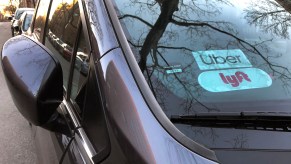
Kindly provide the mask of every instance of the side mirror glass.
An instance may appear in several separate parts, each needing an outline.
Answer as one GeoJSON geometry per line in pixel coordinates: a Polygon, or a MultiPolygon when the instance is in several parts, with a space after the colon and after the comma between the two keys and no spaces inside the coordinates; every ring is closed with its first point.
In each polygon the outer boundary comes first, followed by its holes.
{"type": "Polygon", "coordinates": [[[12,96],[14,103],[22,115],[30,122],[35,125],[45,127],[48,122],[51,121],[57,108],[63,99],[63,84],[62,71],[59,62],[50,55],[45,47],[24,36],[18,36],[8,40],[4,45],[1,56],[2,63],[2,67],[8,87],[12,96]]]}

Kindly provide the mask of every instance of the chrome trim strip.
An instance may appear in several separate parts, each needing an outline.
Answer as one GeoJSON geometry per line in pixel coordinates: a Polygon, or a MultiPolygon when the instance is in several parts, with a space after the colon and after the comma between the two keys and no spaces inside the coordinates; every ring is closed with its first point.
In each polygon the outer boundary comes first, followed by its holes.
{"type": "Polygon", "coordinates": [[[64,104],[66,109],[65,109],[69,115],[74,125],[75,130],[76,128],[75,132],[74,137],[75,135],[75,140],[79,148],[80,148],[81,154],[86,155],[89,159],[91,163],[94,163],[93,158],[93,157],[97,155],[97,153],[93,147],[93,146],[89,140],[89,139],[86,134],[79,121],[77,116],[71,106],[65,101],[67,100],[63,100],[63,104],[64,104]]]}

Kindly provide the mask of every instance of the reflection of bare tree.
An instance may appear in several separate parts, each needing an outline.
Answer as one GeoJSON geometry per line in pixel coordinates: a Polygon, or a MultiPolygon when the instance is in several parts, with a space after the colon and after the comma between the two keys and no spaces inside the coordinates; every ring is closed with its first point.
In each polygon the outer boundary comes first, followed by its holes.
{"type": "MultiPolygon", "coordinates": [[[[289,38],[288,26],[289,28],[291,24],[291,15],[286,9],[288,9],[288,5],[287,8],[285,9],[281,4],[286,5],[287,1],[283,0],[277,0],[279,3],[269,0],[259,1],[259,4],[257,0],[251,4],[245,11],[246,12],[246,16],[245,16],[249,23],[259,27],[267,32],[269,32],[279,36],[283,38],[289,38]]],[[[291,11],[291,8],[288,10],[291,11]]]]}
{"type": "Polygon", "coordinates": [[[238,148],[243,149],[241,148],[246,148],[248,147],[248,143],[247,145],[248,141],[247,137],[245,134],[241,134],[239,135],[234,138],[232,139],[234,140],[226,141],[224,142],[231,144],[232,148],[238,148]]]}
{"type": "MultiPolygon", "coordinates": [[[[131,0],[129,6],[135,6],[135,14],[123,13],[118,18],[126,23],[123,24],[140,24],[136,27],[144,27],[139,33],[128,40],[133,49],[140,50],[137,58],[141,69],[146,77],[150,87],[162,108],[166,114],[191,114],[205,110],[209,112],[220,111],[220,105],[207,104],[201,100],[205,93],[195,78],[198,76],[193,70],[194,60],[183,63],[182,72],[187,76],[191,76],[194,80],[190,81],[177,73],[169,75],[165,74],[166,67],[173,65],[167,56],[174,54],[182,58],[186,56],[191,56],[193,51],[198,51],[188,44],[172,44],[175,40],[179,40],[179,34],[180,30],[187,34],[184,42],[195,42],[197,37],[208,38],[209,42],[204,42],[202,46],[205,50],[228,49],[238,48],[248,53],[248,57],[257,65],[273,75],[274,80],[280,79],[285,87],[289,87],[291,77],[291,73],[289,69],[279,64],[274,60],[280,58],[282,54],[274,53],[269,53],[271,49],[267,46],[273,42],[272,37],[261,38],[255,41],[250,41],[238,31],[236,26],[230,22],[222,21],[207,21],[203,20],[203,16],[208,15],[212,16],[219,15],[221,11],[216,3],[223,3],[230,6],[233,5],[226,0],[209,0],[210,5],[206,6],[208,0],[203,0],[197,1],[193,0],[187,1],[177,0],[173,1],[167,0],[151,0],[143,1],[131,0]],[[181,90],[184,92],[184,97],[178,101],[174,100],[180,103],[175,106],[170,102],[173,94],[169,92],[181,90]],[[217,36],[226,38],[221,43],[217,43],[222,40],[215,38],[217,36]],[[155,16],[149,18],[145,15],[151,13],[155,16]],[[167,81],[167,86],[163,84],[162,80],[167,81]],[[160,14],[155,10],[160,8],[160,14]],[[206,3],[200,4],[202,2],[206,3]]],[[[247,20],[252,24],[257,26],[265,30],[264,32],[270,32],[279,36],[285,39],[289,37],[288,30],[291,18],[289,13],[280,5],[270,0],[263,2],[255,2],[254,6],[245,11],[247,20]],[[264,5],[261,9],[259,4],[264,5]]],[[[213,128],[199,128],[191,126],[180,128],[183,129],[191,128],[198,139],[201,136],[205,137],[214,143],[219,137],[220,130],[213,128]]],[[[225,142],[234,148],[248,148],[248,137],[244,133],[233,135],[235,136],[225,142]]]]}
{"type": "Polygon", "coordinates": [[[201,22],[186,22],[188,21],[183,22],[179,22],[175,20],[172,21],[172,22],[177,25],[182,26],[190,26],[188,27],[194,26],[207,27],[212,30],[216,31],[229,36],[236,40],[238,45],[242,46],[243,47],[247,50],[257,55],[266,62],[266,63],[273,72],[273,74],[279,74],[280,76],[281,77],[287,79],[291,79],[291,73],[287,68],[280,65],[275,64],[270,61],[270,59],[263,54],[261,52],[257,47],[259,45],[254,45],[247,41],[236,36],[236,35],[226,31],[227,30],[221,29],[220,29],[207,23],[201,22]]]}
{"type": "Polygon", "coordinates": [[[141,69],[143,72],[146,68],[146,63],[147,57],[151,50],[152,49],[154,49],[154,57],[156,57],[157,56],[156,51],[156,46],[157,46],[160,39],[165,31],[165,30],[172,18],[173,14],[177,9],[179,1],[180,0],[164,0],[162,5],[161,8],[161,12],[158,19],[157,20],[148,34],[142,47],[140,51],[141,59],[139,63],[141,69]]]}
{"type": "MultiPolygon", "coordinates": [[[[188,48],[184,47],[160,46],[159,47],[159,42],[161,38],[164,34],[175,34],[173,33],[165,31],[169,23],[175,24],[175,23],[179,24],[173,18],[174,12],[178,10],[179,0],[173,1],[164,0],[166,1],[158,1],[161,6],[161,13],[156,21],[153,25],[140,17],[134,15],[126,14],[120,16],[120,19],[124,19],[129,18],[135,19],[147,25],[150,29],[149,33],[146,36],[143,43],[141,45],[135,44],[131,42],[132,46],[140,48],[140,59],[139,64],[142,71],[144,72],[146,71],[148,75],[152,74],[148,77],[151,78],[151,76],[154,71],[159,71],[162,75],[165,69],[159,64],[158,55],[169,67],[169,64],[165,58],[163,58],[162,51],[157,49],[180,49],[180,50],[192,52],[192,50],[188,48]],[[155,65],[146,67],[146,62],[150,54],[155,65]]],[[[195,102],[207,109],[209,111],[213,110],[202,103],[192,94],[190,88],[195,87],[194,91],[202,92],[200,87],[198,83],[194,84],[190,84],[185,81],[181,80],[176,74],[175,78],[182,87],[181,89],[186,91],[187,97],[191,97],[184,103],[180,105],[185,106],[188,112],[193,107],[194,102],[195,102]]],[[[203,11],[203,13],[212,14],[217,13],[218,9],[212,12],[199,8],[200,11],[203,11]]],[[[153,87],[150,79],[149,82],[150,86],[156,96],[157,89],[153,87]]],[[[189,10],[195,10],[192,8],[188,8],[182,1],[181,7],[186,8],[189,10]]],[[[152,7],[153,4],[148,3],[146,5],[152,7]]],[[[158,97],[160,98],[163,96],[159,95],[158,97]]],[[[142,6],[146,4],[141,3],[142,6]]],[[[181,17],[175,16],[177,18],[181,17]]],[[[224,21],[220,23],[225,23],[224,21]]],[[[139,3],[141,2],[137,2],[135,3],[139,3]]]]}
{"type": "Polygon", "coordinates": [[[213,128],[202,128],[191,126],[187,127],[192,129],[191,130],[191,132],[192,130],[195,135],[195,139],[196,137],[199,138],[199,136],[203,136],[203,138],[209,138],[210,142],[211,140],[211,145],[215,145],[216,142],[219,137],[219,135],[218,135],[216,130],[213,128]]]}
{"type": "MultiPolygon", "coordinates": [[[[46,53],[40,46],[29,39],[23,36],[12,37],[8,42],[7,41],[3,48],[8,49],[14,45],[23,45],[16,48],[18,49],[14,49],[15,52],[13,52],[16,57],[22,59],[32,59],[26,61],[22,60],[19,64],[22,69],[22,66],[24,71],[23,71],[20,77],[22,79],[26,79],[26,82],[29,82],[29,86],[33,88],[33,87],[38,85],[40,81],[38,80],[42,77],[47,65],[48,65],[50,60],[50,56],[46,55],[43,54],[46,53]],[[34,73],[32,76],[22,76],[26,70],[30,70],[33,68],[39,68],[34,73]],[[29,58],[22,57],[24,56],[25,56],[29,58]]],[[[32,93],[35,94],[37,93],[32,93]]]]}
{"type": "MultiPolygon", "coordinates": [[[[273,61],[274,58],[279,58],[281,54],[268,55],[269,48],[265,45],[272,43],[272,39],[261,39],[258,41],[252,42],[244,38],[240,34],[231,22],[219,21],[204,21],[203,16],[208,15],[212,16],[219,15],[221,10],[216,3],[223,3],[230,6],[233,5],[226,0],[198,1],[171,1],[167,0],[159,1],[150,0],[143,2],[132,0],[130,6],[135,4],[136,11],[136,15],[125,13],[120,15],[119,19],[124,21],[141,24],[145,27],[141,33],[129,41],[132,47],[139,49],[139,64],[141,69],[147,76],[150,87],[161,104],[165,103],[164,101],[167,94],[159,91],[161,84],[157,85],[159,81],[153,79],[154,72],[159,76],[167,80],[169,84],[168,88],[173,88],[178,87],[185,92],[186,98],[180,105],[188,114],[198,104],[209,111],[220,110],[215,106],[210,106],[200,102],[199,97],[203,95],[204,91],[195,80],[190,82],[176,74],[170,75],[174,78],[166,78],[165,67],[170,66],[168,60],[165,56],[166,52],[170,51],[181,51],[176,54],[187,54],[190,56],[195,49],[191,47],[178,45],[172,45],[175,39],[179,39],[178,31],[175,29],[183,29],[188,35],[184,42],[193,42],[194,38],[201,37],[207,38],[213,42],[209,43],[205,42],[204,46],[206,50],[215,48],[218,49],[229,49],[229,47],[236,47],[248,52],[249,56],[254,62],[258,62],[265,69],[271,72],[272,76],[282,80],[283,85],[289,86],[287,82],[291,79],[291,73],[289,69],[273,61]],[[145,8],[156,15],[152,21],[143,16],[145,8]],[[214,35],[224,36],[227,40],[222,44],[215,41],[214,35]],[[156,7],[160,8],[160,14],[156,13],[156,7]],[[196,19],[193,19],[193,15],[197,15],[196,19]],[[204,2],[203,5],[199,3],[204,2]]],[[[271,22],[279,24],[283,22],[284,27],[275,25],[269,28],[278,27],[275,31],[279,31],[283,28],[288,28],[289,24],[287,20],[284,25],[284,19],[278,20],[284,16],[278,16],[282,13],[283,8],[273,1],[271,5],[276,5],[276,12],[270,12],[267,14],[280,14],[269,22],[271,22]]],[[[192,75],[190,68],[193,63],[188,63],[183,69],[184,74],[192,75]]],[[[256,13],[255,8],[249,8],[246,17],[249,18],[256,13]]],[[[265,20],[265,18],[258,18],[256,21],[265,20]]],[[[291,17],[284,15],[286,19],[291,17]]],[[[283,29],[282,33],[287,33],[283,29]]]]}
{"type": "Polygon", "coordinates": [[[97,12],[98,14],[97,9],[95,5],[95,2],[91,1],[86,1],[86,2],[88,6],[88,14],[89,14],[91,19],[90,20],[90,24],[92,24],[96,30],[101,41],[103,39],[104,35],[102,31],[101,26],[99,22],[101,22],[98,19],[97,12]]]}
{"type": "Polygon", "coordinates": [[[74,31],[77,31],[77,26],[79,19],[78,20],[79,16],[75,14],[79,14],[79,10],[78,3],[74,3],[77,1],[72,0],[72,4],[71,2],[70,4],[66,2],[58,4],[58,6],[56,10],[53,14],[51,20],[49,24],[49,27],[53,33],[54,34],[60,39],[65,42],[71,46],[73,46],[74,37],[75,36],[71,34],[76,32],[74,31]]]}
{"type": "MultiPolygon", "coordinates": [[[[254,53],[261,57],[267,64],[273,72],[273,74],[279,74],[281,77],[291,79],[290,72],[287,68],[275,64],[270,61],[265,55],[261,53],[257,47],[264,43],[265,41],[256,44],[252,44],[241,38],[237,36],[236,32],[232,29],[227,22],[210,22],[194,21],[181,18],[176,16],[172,17],[176,8],[174,6],[168,5],[173,9],[167,10],[164,14],[162,9],[158,19],[154,25],[152,25],[148,22],[137,16],[127,14],[120,17],[121,20],[127,17],[134,18],[152,28],[146,37],[146,39],[141,47],[140,54],[141,58],[139,63],[142,71],[145,71],[146,67],[147,56],[149,55],[152,50],[154,60],[157,65],[157,53],[158,43],[166,28],[169,23],[175,24],[175,25],[184,27],[188,27],[192,34],[194,29],[197,34],[197,27],[203,28],[204,27],[208,28],[208,31],[211,30],[227,35],[237,41],[236,45],[237,44],[249,51],[254,53]],[[174,18],[180,18],[178,20],[174,18]],[[214,23],[215,25],[210,24],[214,23]],[[169,13],[169,11],[173,11],[169,13]],[[232,33],[228,31],[234,32],[232,33]]],[[[282,33],[288,34],[287,27],[289,26],[285,25],[283,30],[278,29],[279,25],[286,21],[279,20],[279,24],[275,22],[272,26],[273,27],[278,27],[272,30],[278,31],[276,32],[282,31],[282,33]]],[[[193,51],[193,50],[183,47],[171,47],[178,49],[178,48],[193,51]]],[[[267,16],[272,13],[265,13],[267,16]]],[[[291,17],[288,14],[288,21],[291,17]]],[[[277,10],[280,14],[282,11],[277,10]]],[[[247,12],[250,14],[256,11],[251,12],[247,12]]],[[[165,0],[164,3],[168,3],[165,0]]],[[[274,14],[278,12],[272,12],[274,14]]],[[[278,19],[273,18],[277,21],[278,19]]],[[[269,26],[268,29],[271,29],[269,26]]],[[[277,3],[274,4],[278,5],[277,3]]]]}
{"type": "Polygon", "coordinates": [[[210,142],[205,143],[207,146],[211,148],[216,147],[230,148],[247,149],[249,146],[248,142],[249,142],[248,136],[244,133],[235,133],[230,135],[230,137],[225,137],[228,138],[224,141],[220,142],[219,137],[220,139],[220,134],[224,132],[225,131],[220,131],[219,129],[213,128],[203,128],[191,126],[186,126],[187,129],[192,131],[194,136],[193,135],[194,138],[199,139],[203,138],[204,141],[206,137],[207,138],[209,138],[206,140],[210,142]]]}

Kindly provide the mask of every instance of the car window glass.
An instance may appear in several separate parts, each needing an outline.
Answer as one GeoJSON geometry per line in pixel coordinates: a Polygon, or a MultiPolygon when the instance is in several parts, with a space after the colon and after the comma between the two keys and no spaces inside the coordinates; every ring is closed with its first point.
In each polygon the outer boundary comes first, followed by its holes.
{"type": "MultiPolygon", "coordinates": [[[[200,123],[193,126],[183,125],[173,121],[172,116],[191,115],[195,121],[197,116],[214,116],[222,114],[251,112],[255,114],[284,113],[290,113],[291,81],[290,46],[291,42],[290,35],[291,28],[289,19],[291,15],[291,10],[286,4],[278,0],[261,1],[257,0],[231,1],[224,3],[220,1],[197,0],[193,1],[172,1],[142,0],[138,1],[126,0],[115,0],[115,8],[119,19],[127,38],[128,43],[131,47],[139,65],[156,99],[165,113],[175,124],[180,131],[193,140],[211,148],[215,145],[221,148],[232,149],[235,144],[224,147],[226,142],[233,140],[239,132],[246,136],[241,147],[247,147],[259,139],[255,137],[253,138],[245,131],[221,131],[215,128],[219,124],[209,126],[203,130],[200,123]]],[[[228,129],[240,129],[240,125],[229,125],[228,129]]],[[[263,144],[253,149],[264,149],[270,145],[263,144]]],[[[261,128],[255,125],[256,130],[261,128]]],[[[280,129],[274,127],[268,129],[280,129]]],[[[274,149],[271,145],[269,148],[274,149]]]]}
{"type": "Polygon", "coordinates": [[[24,20],[23,27],[23,31],[27,31],[30,26],[33,14],[26,14],[26,16],[24,20]]]}
{"type": "Polygon", "coordinates": [[[25,10],[17,10],[15,15],[15,19],[19,19],[25,10]]]}
{"type": "Polygon", "coordinates": [[[67,89],[70,69],[70,63],[73,52],[73,48],[76,41],[78,30],[78,25],[80,16],[79,11],[77,0],[69,0],[65,1],[61,0],[54,0],[51,7],[51,11],[49,17],[48,27],[46,31],[46,35],[45,44],[52,52],[58,59],[62,67],[63,73],[63,83],[65,88],[67,89]]]}
{"type": "MultiPolygon", "coordinates": [[[[147,6],[147,0],[142,0],[140,4],[130,0],[116,0],[116,7],[121,23],[138,62],[155,96],[168,114],[194,114],[198,112],[218,111],[229,112],[241,112],[246,109],[254,111],[266,111],[265,101],[274,101],[268,110],[274,110],[278,104],[282,105],[282,101],[287,102],[291,99],[289,80],[291,76],[289,54],[291,40],[288,32],[284,33],[282,29],[291,30],[290,26],[285,24],[280,31],[276,27],[283,24],[285,18],[290,18],[290,9],[288,12],[281,4],[274,0],[270,0],[273,6],[281,7],[282,18],[279,19],[271,14],[266,14],[255,19],[255,13],[264,13],[267,7],[266,3],[261,3],[258,8],[253,8],[251,0],[244,1],[245,5],[235,4],[216,4],[207,10],[211,13],[217,13],[212,15],[204,14],[200,11],[188,12],[198,6],[203,7],[209,5],[206,0],[199,0],[192,4],[184,4],[184,1],[177,1],[176,8],[172,9],[171,17],[175,17],[162,27],[158,26],[162,19],[160,4],[156,2],[155,7],[147,6]],[[154,34],[158,31],[164,31],[160,36],[154,34]],[[238,14],[228,15],[234,11],[238,14]],[[186,5],[181,9],[177,7],[186,5]],[[176,106],[171,104],[175,102],[176,106]]],[[[289,111],[290,105],[279,108],[283,111],[289,111]]]]}
{"type": "Polygon", "coordinates": [[[38,40],[42,40],[42,35],[44,31],[46,19],[46,17],[49,5],[50,5],[50,1],[46,0],[42,0],[39,2],[39,6],[37,11],[36,14],[34,26],[34,30],[33,31],[38,40]]]}
{"type": "Polygon", "coordinates": [[[77,94],[78,94],[84,85],[85,82],[88,74],[89,64],[89,48],[87,43],[86,45],[86,43],[83,32],[82,32],[79,38],[78,46],[77,51],[75,58],[74,69],[72,84],[71,95],[71,99],[76,99],[77,94]]]}

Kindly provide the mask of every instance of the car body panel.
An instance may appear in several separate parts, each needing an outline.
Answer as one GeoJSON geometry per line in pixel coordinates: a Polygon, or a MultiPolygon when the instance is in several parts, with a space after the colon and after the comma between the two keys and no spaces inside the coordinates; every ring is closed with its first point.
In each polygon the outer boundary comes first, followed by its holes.
{"type": "Polygon", "coordinates": [[[88,28],[89,28],[91,34],[90,37],[92,42],[96,43],[96,44],[92,46],[98,46],[97,48],[93,47],[94,49],[98,49],[99,53],[101,54],[96,57],[98,58],[102,56],[112,49],[113,49],[119,46],[118,42],[114,34],[114,31],[112,27],[111,22],[106,12],[107,12],[105,7],[103,1],[97,0],[93,0],[91,1],[85,1],[84,3],[84,7],[87,14],[86,16],[87,18],[87,22],[89,22],[88,28]]]}
{"type": "Polygon", "coordinates": [[[146,163],[196,163],[194,162],[203,163],[215,163],[192,152],[183,146],[171,137],[152,114],[139,91],[139,89],[136,85],[128,66],[126,67],[127,63],[120,49],[115,49],[106,54],[100,61],[104,78],[105,94],[107,98],[107,104],[106,104],[110,119],[108,120],[114,120],[114,124],[116,127],[119,134],[120,132],[120,137],[117,137],[121,143],[129,143],[127,145],[131,145],[136,147],[121,147],[133,153],[138,152],[146,159],[146,163]],[[180,152],[177,154],[174,152],[180,152]]]}

